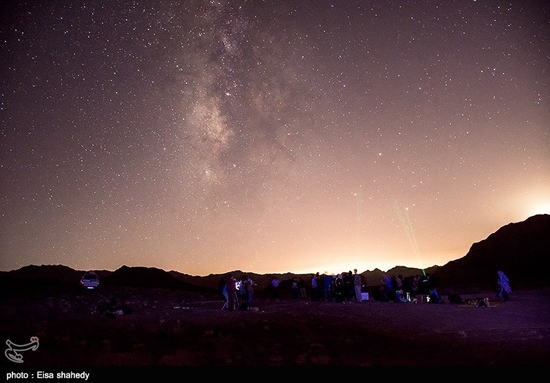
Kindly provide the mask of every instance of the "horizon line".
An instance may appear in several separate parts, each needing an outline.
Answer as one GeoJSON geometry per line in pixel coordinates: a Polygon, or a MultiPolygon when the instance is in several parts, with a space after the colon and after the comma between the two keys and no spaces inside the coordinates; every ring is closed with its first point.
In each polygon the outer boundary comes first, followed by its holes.
{"type": "MultiPolygon", "coordinates": [[[[9,270],[0,270],[0,272],[4,272],[7,273],[20,270],[26,267],[38,267],[59,266],[66,267],[75,271],[80,271],[84,272],[89,271],[97,271],[114,272],[124,267],[131,268],[158,269],[168,273],[173,272],[188,275],[192,277],[206,277],[212,275],[223,275],[234,272],[262,275],[282,275],[287,274],[302,275],[315,274],[318,272],[294,272],[290,271],[282,272],[270,272],[264,273],[252,271],[244,271],[241,269],[236,269],[218,273],[211,273],[204,275],[200,275],[196,274],[194,275],[173,269],[169,270],[154,266],[132,266],[124,264],[113,270],[102,268],[90,268],[82,269],[69,266],[65,264],[57,263],[59,264],[32,264],[33,263],[9,270]]],[[[358,271],[358,274],[363,274],[369,272],[380,271],[386,273],[395,268],[404,268],[422,271],[436,267],[441,267],[441,265],[434,265],[424,268],[401,265],[396,265],[386,270],[383,270],[377,267],[373,269],[368,269],[361,272],[358,271]]],[[[319,272],[322,276],[323,274],[334,275],[338,273],[331,273],[324,271],[326,272],[319,272]]]]}

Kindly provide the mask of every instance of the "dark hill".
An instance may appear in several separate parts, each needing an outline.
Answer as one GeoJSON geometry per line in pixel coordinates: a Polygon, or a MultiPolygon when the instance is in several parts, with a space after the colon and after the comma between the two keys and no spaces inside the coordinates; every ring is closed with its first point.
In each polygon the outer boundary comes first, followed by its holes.
{"type": "Polygon", "coordinates": [[[547,266],[550,253],[550,215],[536,215],[522,222],[509,224],[499,229],[484,240],[472,245],[468,253],[462,258],[450,262],[439,268],[435,274],[441,287],[450,288],[463,288],[496,289],[497,270],[505,271],[510,280],[512,288],[536,288],[550,286],[550,279],[547,273],[547,266]]]}
{"type": "Polygon", "coordinates": [[[7,272],[3,272],[0,276],[0,289],[4,292],[17,292],[40,291],[76,289],[80,288],[80,279],[83,275],[83,271],[78,271],[62,265],[29,265],[13,271],[7,272]]]}
{"type": "Polygon", "coordinates": [[[120,286],[144,288],[162,288],[176,290],[181,290],[198,292],[206,289],[184,281],[165,271],[157,268],[147,267],[133,267],[123,266],[108,275],[102,282],[102,286],[120,286]]]}
{"type": "Polygon", "coordinates": [[[282,290],[290,290],[290,286],[293,278],[304,279],[308,284],[312,274],[275,273],[271,274],[258,274],[250,272],[244,272],[240,270],[236,270],[222,274],[211,274],[207,276],[192,276],[174,271],[170,272],[172,275],[181,280],[191,284],[212,290],[221,291],[226,276],[230,274],[237,280],[241,280],[245,276],[251,278],[255,284],[255,294],[258,296],[264,296],[269,293],[269,289],[272,278],[276,276],[280,280],[281,284],[280,285],[282,290]]]}

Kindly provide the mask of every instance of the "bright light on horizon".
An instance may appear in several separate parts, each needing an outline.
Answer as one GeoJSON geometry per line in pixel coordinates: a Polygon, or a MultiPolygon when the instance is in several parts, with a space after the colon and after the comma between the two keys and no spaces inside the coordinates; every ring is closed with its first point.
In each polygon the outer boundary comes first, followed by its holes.
{"type": "Polygon", "coordinates": [[[324,264],[311,268],[305,268],[290,271],[296,274],[313,274],[317,273],[321,274],[325,273],[329,275],[336,275],[340,273],[345,273],[357,269],[358,274],[368,271],[374,271],[376,268],[384,272],[398,266],[403,266],[413,268],[420,268],[419,266],[407,265],[391,263],[392,262],[374,264],[370,262],[335,262],[331,264],[324,264]]]}
{"type": "Polygon", "coordinates": [[[544,203],[536,205],[533,207],[530,215],[549,214],[550,214],[550,202],[546,202],[548,203],[544,203]]]}

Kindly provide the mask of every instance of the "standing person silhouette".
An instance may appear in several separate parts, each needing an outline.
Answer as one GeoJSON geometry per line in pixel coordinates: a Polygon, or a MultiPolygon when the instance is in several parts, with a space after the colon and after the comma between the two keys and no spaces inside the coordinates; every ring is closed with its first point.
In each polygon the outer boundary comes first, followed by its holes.
{"type": "Polygon", "coordinates": [[[353,278],[354,284],[354,293],[357,304],[358,303],[362,302],[362,280],[361,275],[357,273],[357,269],[354,269],[354,274],[353,278]]]}
{"type": "Polygon", "coordinates": [[[498,281],[499,291],[498,296],[500,296],[504,302],[510,301],[510,297],[511,289],[508,277],[506,276],[504,272],[499,270],[497,273],[498,275],[498,281]]]}
{"type": "Polygon", "coordinates": [[[237,300],[237,296],[236,281],[231,273],[226,278],[226,287],[228,303],[227,309],[230,311],[234,311],[236,308],[237,300]]]}

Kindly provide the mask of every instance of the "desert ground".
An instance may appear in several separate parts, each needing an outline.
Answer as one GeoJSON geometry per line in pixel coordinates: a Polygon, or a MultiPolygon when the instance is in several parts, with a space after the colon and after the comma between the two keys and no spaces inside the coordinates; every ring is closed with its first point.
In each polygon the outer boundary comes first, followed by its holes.
{"type": "MultiPolygon", "coordinates": [[[[99,290],[5,296],[1,302],[1,338],[20,344],[27,343],[33,335],[39,338],[39,349],[22,352],[25,367],[134,366],[524,366],[529,367],[546,366],[550,360],[550,289],[513,292],[510,302],[502,302],[491,292],[462,298],[486,297],[490,299],[490,307],[476,307],[466,304],[395,303],[374,301],[343,303],[313,301],[309,299],[281,299],[257,298],[252,310],[240,311],[222,310],[223,303],[221,299],[174,291],[120,288],[99,290]],[[114,298],[127,309],[107,316],[100,310],[101,304],[114,298]]],[[[3,366],[15,364],[4,358],[3,366]]]]}

